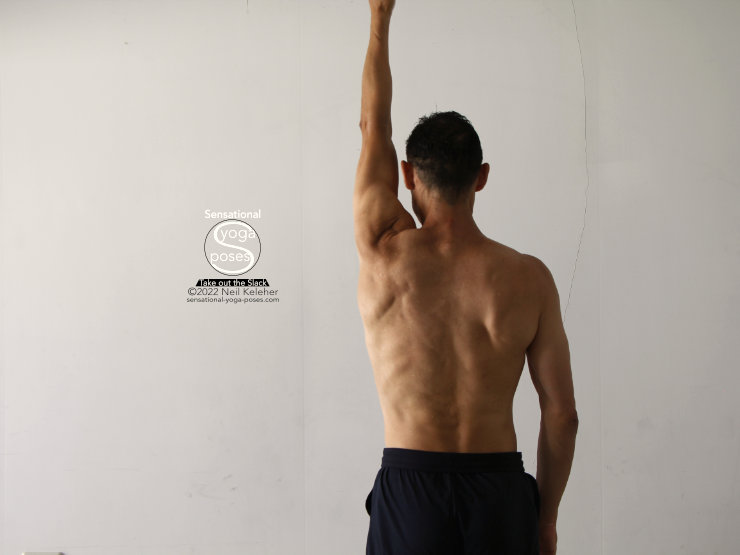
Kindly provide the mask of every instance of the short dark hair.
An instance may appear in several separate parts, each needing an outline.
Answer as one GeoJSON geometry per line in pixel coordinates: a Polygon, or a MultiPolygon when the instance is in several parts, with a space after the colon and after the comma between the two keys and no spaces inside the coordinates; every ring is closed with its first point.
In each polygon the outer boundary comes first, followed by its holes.
{"type": "Polygon", "coordinates": [[[434,190],[449,204],[454,205],[463,194],[472,188],[482,163],[482,151],[479,137],[469,120],[454,110],[444,112],[434,112],[427,116],[422,116],[406,141],[406,160],[416,169],[425,185],[434,190]]]}

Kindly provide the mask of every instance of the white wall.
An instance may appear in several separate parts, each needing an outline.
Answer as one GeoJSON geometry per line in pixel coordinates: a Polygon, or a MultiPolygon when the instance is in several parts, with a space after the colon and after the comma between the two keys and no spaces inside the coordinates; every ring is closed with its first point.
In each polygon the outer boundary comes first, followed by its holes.
{"type": "MultiPolygon", "coordinates": [[[[351,193],[359,149],[360,83],[369,26],[367,3],[362,1],[122,2],[2,1],[0,5],[0,220],[1,247],[0,422],[0,555],[55,549],[69,555],[332,554],[363,553],[368,521],[363,504],[380,464],[383,442],[382,418],[356,306],[357,262],[352,236],[351,193]],[[258,210],[262,255],[247,277],[266,277],[279,292],[279,303],[232,306],[187,304],[187,289],[200,277],[218,277],[203,258],[202,241],[214,221],[203,218],[203,210],[258,210]]],[[[740,4],[726,2],[472,1],[459,3],[399,0],[391,27],[394,139],[399,155],[419,115],[452,108],[468,116],[478,131],[492,176],[476,202],[475,215],[487,235],[545,260],[557,280],[570,341],[580,426],[572,475],[559,513],[560,554],[734,553],[740,544],[737,471],[739,456],[736,364],[728,348],[738,331],[738,169],[733,156],[739,149],[737,38],[740,4]]],[[[525,373],[514,404],[517,432],[527,471],[534,474],[539,417],[535,391],[525,373]]],[[[401,199],[410,210],[410,197],[401,184],[401,199]]]]}
{"type": "Polygon", "coordinates": [[[740,488],[738,482],[740,459],[737,356],[740,261],[740,164],[736,156],[740,150],[740,66],[738,62],[740,9],[739,2],[685,2],[605,3],[600,55],[599,176],[601,227],[601,357],[603,433],[603,553],[737,553],[740,548],[740,488]]]}
{"type": "Polygon", "coordinates": [[[299,12],[297,3],[243,5],[223,2],[90,2],[5,2],[0,5],[2,175],[3,301],[2,360],[4,377],[3,554],[57,549],[71,555],[302,553],[304,542],[301,171],[299,124],[299,12]],[[253,222],[265,246],[251,277],[265,277],[279,292],[279,304],[236,306],[187,304],[187,290],[201,277],[219,277],[204,260],[203,241],[214,221],[204,219],[204,210],[261,209],[263,218],[253,222]]]}

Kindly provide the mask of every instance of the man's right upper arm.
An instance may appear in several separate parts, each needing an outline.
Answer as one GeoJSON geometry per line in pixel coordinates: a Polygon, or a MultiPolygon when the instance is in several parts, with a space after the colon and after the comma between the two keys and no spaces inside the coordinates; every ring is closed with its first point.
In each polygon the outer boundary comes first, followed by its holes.
{"type": "Polygon", "coordinates": [[[539,396],[542,414],[577,419],[571,368],[569,347],[562,320],[558,291],[551,273],[545,264],[533,256],[540,289],[541,308],[537,332],[533,340],[527,349],[527,360],[532,381],[539,396]]]}

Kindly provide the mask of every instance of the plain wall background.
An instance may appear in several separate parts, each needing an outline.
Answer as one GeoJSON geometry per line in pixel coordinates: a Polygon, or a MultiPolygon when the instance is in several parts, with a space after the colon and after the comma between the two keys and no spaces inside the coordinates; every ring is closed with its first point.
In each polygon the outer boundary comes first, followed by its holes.
{"type": "MultiPolygon", "coordinates": [[[[361,74],[370,27],[366,1],[119,2],[2,0],[0,4],[0,181],[1,282],[0,547],[2,555],[56,549],[69,555],[332,554],[363,553],[369,520],[363,504],[379,466],[383,443],[382,419],[356,303],[357,261],[352,234],[351,195],[358,154],[361,74]],[[218,276],[203,259],[202,240],[214,222],[203,217],[204,210],[258,210],[262,255],[247,277],[266,277],[279,292],[280,303],[234,306],[186,304],[187,290],[198,278],[218,276]]],[[[403,160],[405,139],[420,115],[453,108],[472,119],[492,169],[488,184],[476,199],[475,216],[487,235],[546,261],[558,284],[571,350],[580,425],[573,470],[559,514],[559,554],[735,553],[739,545],[737,364],[730,348],[738,334],[739,211],[740,89],[739,37],[740,4],[732,2],[482,1],[446,2],[398,0],[391,28],[394,143],[403,160]]],[[[516,429],[527,472],[535,474],[539,415],[536,394],[525,371],[515,401],[516,429]]],[[[400,198],[410,210],[409,192],[400,184],[400,198]]]]}

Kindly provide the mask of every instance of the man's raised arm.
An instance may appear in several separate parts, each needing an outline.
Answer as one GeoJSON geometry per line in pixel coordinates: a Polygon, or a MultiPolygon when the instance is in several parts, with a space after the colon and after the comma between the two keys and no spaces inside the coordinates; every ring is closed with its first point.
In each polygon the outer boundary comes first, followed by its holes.
{"type": "Polygon", "coordinates": [[[391,138],[391,111],[392,83],[389,59],[389,27],[395,0],[370,0],[371,18],[371,33],[362,76],[362,94],[360,127],[363,131],[368,130],[381,132],[391,138]]]}
{"type": "Polygon", "coordinates": [[[361,257],[372,256],[380,251],[383,244],[382,240],[404,229],[415,228],[413,217],[405,210],[398,198],[398,188],[399,176],[397,155],[392,141],[391,110],[392,83],[389,59],[389,31],[391,15],[395,0],[370,0],[371,16],[370,37],[362,77],[362,90],[360,128],[362,132],[362,146],[355,179],[353,202],[355,229],[355,241],[361,257]]]}

